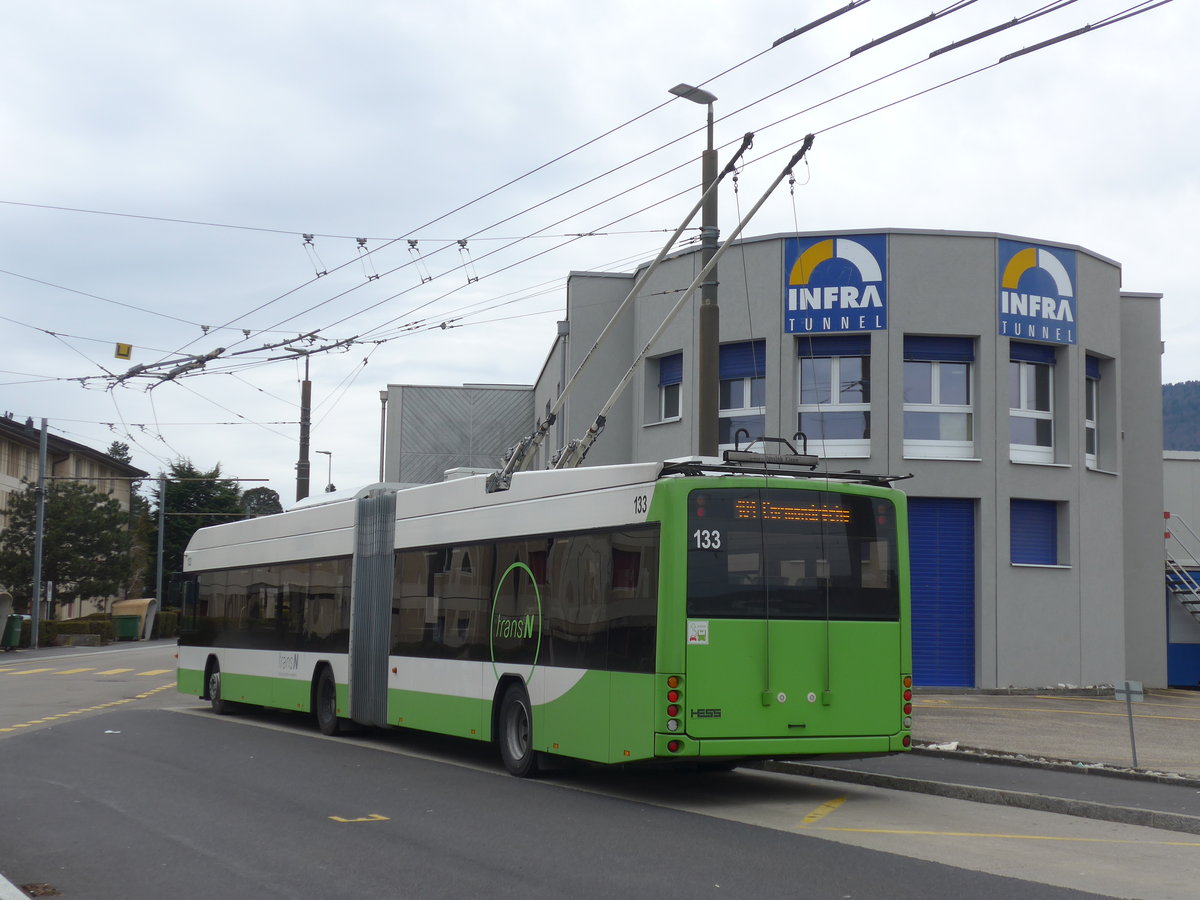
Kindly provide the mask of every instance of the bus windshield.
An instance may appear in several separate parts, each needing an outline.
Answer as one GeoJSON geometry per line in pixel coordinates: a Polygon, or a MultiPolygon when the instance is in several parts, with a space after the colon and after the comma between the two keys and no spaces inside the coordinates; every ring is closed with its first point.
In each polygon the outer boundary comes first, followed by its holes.
{"type": "Polygon", "coordinates": [[[888,621],[898,621],[900,610],[895,508],[889,500],[840,492],[769,488],[717,488],[692,491],[689,498],[687,612],[689,617],[888,621]]]}

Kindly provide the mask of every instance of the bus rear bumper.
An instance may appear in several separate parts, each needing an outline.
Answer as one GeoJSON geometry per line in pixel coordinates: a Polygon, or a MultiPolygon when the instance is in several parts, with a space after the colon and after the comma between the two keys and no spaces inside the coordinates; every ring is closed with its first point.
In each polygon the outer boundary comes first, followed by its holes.
{"type": "Polygon", "coordinates": [[[660,758],[782,758],[824,755],[861,755],[900,752],[908,749],[903,742],[910,732],[900,732],[892,735],[813,737],[799,738],[740,738],[696,739],[685,735],[659,733],[655,735],[655,757],[660,758]],[[672,751],[669,746],[673,742],[678,742],[679,748],[672,751]]]}

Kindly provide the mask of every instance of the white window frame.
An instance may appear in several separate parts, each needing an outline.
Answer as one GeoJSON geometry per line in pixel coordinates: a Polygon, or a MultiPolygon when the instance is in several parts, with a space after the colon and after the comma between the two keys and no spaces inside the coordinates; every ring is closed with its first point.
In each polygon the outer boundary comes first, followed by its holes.
{"type": "MultiPolygon", "coordinates": [[[[975,380],[974,363],[970,361],[945,361],[916,359],[904,361],[905,368],[911,363],[929,366],[931,402],[911,402],[905,399],[902,412],[966,415],[968,440],[926,439],[904,438],[904,456],[909,457],[948,458],[970,459],[974,457],[974,418],[975,380]],[[941,403],[941,369],[943,365],[965,366],[967,377],[967,404],[941,403]]],[[[908,383],[906,370],[904,384],[908,383]]]]}
{"type": "Polygon", "coordinates": [[[1055,392],[1054,365],[1020,360],[1010,360],[1010,374],[1012,366],[1019,366],[1018,385],[1019,396],[1015,406],[1010,395],[1009,421],[1015,418],[1050,422],[1050,442],[1048,446],[1015,443],[1011,441],[1011,423],[1010,428],[1010,460],[1016,462],[1053,463],[1055,454],[1054,397],[1055,392]],[[1041,410],[1033,407],[1035,390],[1034,383],[1038,369],[1045,369],[1048,377],[1048,410],[1041,410]]]}
{"type": "MultiPolygon", "coordinates": [[[[740,405],[724,407],[718,398],[718,414],[720,419],[727,419],[757,415],[764,416],[764,432],[766,407],[765,403],[766,381],[765,377],[748,376],[740,378],[720,379],[719,390],[723,392],[726,384],[737,385],[737,389],[740,393],[740,405]],[[753,395],[753,383],[756,381],[762,382],[764,404],[757,406],[746,405],[751,402],[753,395]]],[[[719,444],[719,450],[734,449],[735,445],[734,437],[736,430],[731,428],[730,436],[731,442],[719,444]]],[[[748,441],[756,440],[761,435],[755,434],[750,434],[748,441]]]]}
{"type": "Polygon", "coordinates": [[[682,382],[677,382],[672,384],[660,385],[658,393],[659,401],[659,422],[677,421],[681,418],[682,404],[682,382]],[[668,408],[673,399],[674,412],[668,414],[668,408]]]}
{"type": "Polygon", "coordinates": [[[1101,400],[1100,379],[1088,376],[1085,380],[1084,425],[1084,437],[1085,465],[1091,469],[1099,469],[1098,456],[1099,442],[1098,423],[1100,416],[1100,404],[1101,400]]]}
{"type": "MultiPolygon", "coordinates": [[[[842,360],[847,359],[863,360],[869,373],[871,358],[867,355],[845,355],[841,356],[798,356],[797,377],[797,397],[803,397],[803,369],[806,362],[826,359],[830,361],[830,398],[827,402],[813,403],[798,403],[798,424],[800,415],[831,414],[852,412],[865,413],[869,431],[870,426],[871,406],[870,400],[858,403],[849,403],[842,400],[840,386],[844,382],[841,376],[842,360]]],[[[825,439],[808,435],[808,452],[825,458],[865,458],[870,456],[870,437],[850,439],[825,439]]],[[[870,376],[866,380],[869,387],[870,376]]]]}

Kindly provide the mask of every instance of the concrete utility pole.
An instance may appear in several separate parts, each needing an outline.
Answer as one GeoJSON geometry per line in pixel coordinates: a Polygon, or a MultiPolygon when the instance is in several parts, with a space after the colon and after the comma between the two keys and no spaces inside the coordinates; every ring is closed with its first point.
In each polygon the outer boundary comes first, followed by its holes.
{"type": "MultiPolygon", "coordinates": [[[[703,456],[717,456],[719,443],[719,317],[717,268],[713,266],[701,287],[701,297],[697,322],[696,390],[698,395],[697,454],[703,456]]],[[[706,192],[702,213],[702,265],[707,266],[715,254],[719,243],[718,208],[717,191],[707,192],[717,179],[717,155],[713,140],[713,106],[716,96],[706,90],[680,83],[669,91],[676,96],[707,106],[707,143],[702,158],[702,190],[706,192]]]]}
{"type": "Polygon", "coordinates": [[[309,355],[305,353],[305,374],[301,389],[300,432],[299,457],[296,467],[297,474],[296,501],[303,500],[309,496],[310,484],[310,473],[309,450],[311,414],[311,383],[309,379],[309,355]]]}
{"type": "Polygon", "coordinates": [[[35,492],[35,528],[32,589],[31,598],[31,635],[30,646],[34,649],[38,648],[40,615],[45,503],[45,487],[48,439],[48,423],[46,418],[42,418],[39,445],[38,476],[35,492]]]}

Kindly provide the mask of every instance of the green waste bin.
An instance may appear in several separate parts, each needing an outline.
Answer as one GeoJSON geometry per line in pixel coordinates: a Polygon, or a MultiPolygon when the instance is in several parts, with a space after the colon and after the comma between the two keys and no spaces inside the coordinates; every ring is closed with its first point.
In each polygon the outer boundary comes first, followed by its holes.
{"type": "Polygon", "coordinates": [[[120,615],[112,617],[116,640],[136,640],[139,638],[140,616],[136,615],[120,615]]]}
{"type": "Polygon", "coordinates": [[[21,637],[23,621],[30,617],[21,615],[13,614],[8,616],[0,640],[0,649],[7,651],[13,651],[17,649],[21,637]]]}

